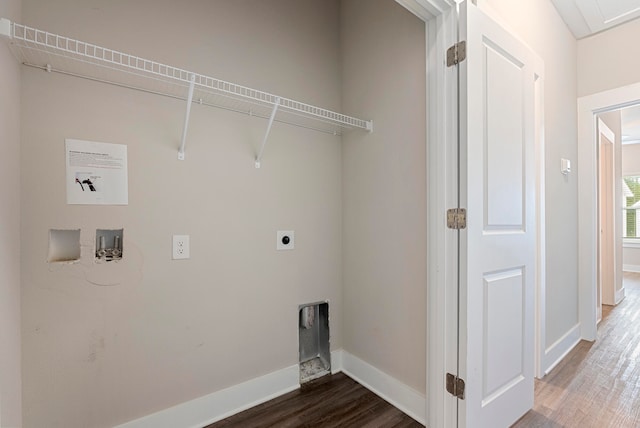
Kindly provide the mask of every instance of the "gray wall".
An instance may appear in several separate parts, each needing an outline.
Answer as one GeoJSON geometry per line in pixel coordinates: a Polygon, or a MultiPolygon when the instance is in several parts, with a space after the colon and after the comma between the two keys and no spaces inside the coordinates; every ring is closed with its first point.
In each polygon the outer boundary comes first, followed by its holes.
{"type": "Polygon", "coordinates": [[[341,12],[343,83],[343,107],[345,112],[374,119],[373,134],[351,133],[343,137],[343,213],[344,347],[346,351],[364,360],[423,394],[426,389],[426,223],[426,121],[425,24],[392,0],[343,0],[341,12]]]}
{"type": "MultiPolygon", "coordinates": [[[[176,159],[186,103],[24,67],[22,74],[22,227],[24,411],[24,427],[109,427],[298,363],[298,304],[329,299],[333,350],[342,347],[342,232],[341,138],[281,124],[275,124],[260,169],[254,169],[254,157],[265,130],[267,121],[198,105],[193,106],[184,163],[176,159]],[[74,206],[65,204],[64,138],[74,138],[128,145],[129,206],[74,206]],[[75,264],[50,265],[45,262],[49,228],[81,228],[82,260],[75,264]],[[121,263],[95,264],[91,257],[96,228],[124,228],[124,259],[121,263]],[[171,235],[191,235],[191,260],[171,261],[171,235]],[[277,229],[294,229],[297,249],[278,253],[275,247],[277,229]]],[[[65,0],[24,0],[23,20],[26,24],[328,108],[340,110],[339,2],[322,0],[228,0],[190,2],[189,7],[172,0],[125,2],[65,0]]]]}
{"type": "MultiPolygon", "coordinates": [[[[22,308],[25,427],[111,426],[297,363],[297,305],[306,302],[330,299],[332,349],[343,348],[424,395],[426,359],[426,161],[424,24],[392,0],[225,0],[191,2],[189,8],[170,0],[128,2],[23,0],[23,20],[26,24],[373,120],[375,133],[353,132],[341,138],[275,124],[260,171],[253,168],[253,157],[267,124],[262,120],[199,106],[193,108],[185,163],[175,160],[185,107],[182,102],[30,69],[22,71],[22,308]],[[125,207],[67,206],[64,191],[64,138],[76,138],[129,145],[129,205],[125,207]],[[45,264],[49,228],[81,228],[83,259],[75,265],[45,264]],[[123,262],[97,266],[90,258],[96,228],[125,228],[123,262]],[[172,234],[191,234],[191,260],[170,261],[172,234]],[[276,229],[296,229],[296,251],[279,253],[274,250],[276,229]]],[[[577,185],[574,173],[566,180],[558,170],[561,156],[576,161],[576,43],[549,1],[478,0],[500,17],[545,60],[547,255],[547,346],[563,336],[577,321],[577,229],[577,185]]],[[[18,197],[8,189],[2,205],[18,197]]]]}
{"type": "Polygon", "coordinates": [[[500,0],[479,0],[479,4],[493,10],[497,16],[502,18],[510,29],[526,43],[543,59],[545,67],[545,105],[545,125],[546,239],[546,348],[552,345],[578,323],[577,222],[577,175],[576,84],[576,41],[549,0],[530,0],[522,1],[500,0]],[[565,178],[560,172],[560,158],[570,159],[575,170],[565,178]]]}
{"type": "Polygon", "coordinates": [[[637,42],[640,31],[640,20],[636,19],[629,22],[601,33],[582,39],[578,43],[578,96],[584,96],[636,83],[640,80],[638,76],[638,69],[640,69],[640,58],[637,54],[637,42]]]}
{"type": "MultiPolygon", "coordinates": [[[[15,428],[22,426],[21,393],[20,286],[20,161],[20,68],[8,49],[8,44],[1,40],[0,46],[0,145],[2,152],[0,158],[0,426],[4,428],[15,428]]],[[[0,1],[0,16],[12,20],[20,20],[21,0],[0,1]]]]}

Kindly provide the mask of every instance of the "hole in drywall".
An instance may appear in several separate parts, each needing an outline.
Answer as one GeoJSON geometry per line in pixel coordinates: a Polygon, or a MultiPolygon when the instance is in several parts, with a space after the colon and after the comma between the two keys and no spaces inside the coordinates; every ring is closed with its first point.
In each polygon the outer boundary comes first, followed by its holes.
{"type": "Polygon", "coordinates": [[[329,374],[331,369],[330,339],[329,328],[329,309],[327,301],[320,303],[301,305],[298,312],[299,330],[299,362],[300,382],[301,384],[320,377],[329,374]]]}
{"type": "Polygon", "coordinates": [[[80,229],[74,230],[69,230],[49,229],[49,247],[47,260],[49,263],[78,261],[81,255],[80,236],[80,229]]]}
{"type": "Polygon", "coordinates": [[[98,261],[110,261],[122,259],[123,249],[123,229],[96,229],[96,247],[95,256],[98,261]]]}

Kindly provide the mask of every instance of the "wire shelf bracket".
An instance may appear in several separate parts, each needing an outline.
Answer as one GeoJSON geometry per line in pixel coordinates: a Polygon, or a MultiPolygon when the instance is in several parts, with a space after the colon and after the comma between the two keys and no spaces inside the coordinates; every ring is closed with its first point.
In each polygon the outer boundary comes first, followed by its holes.
{"type": "Polygon", "coordinates": [[[186,139],[192,103],[220,108],[268,120],[268,126],[255,162],[258,169],[269,134],[274,123],[278,122],[336,135],[352,130],[373,131],[373,121],[356,118],[315,106],[168,65],[22,25],[0,17],[0,39],[7,39],[11,51],[23,65],[72,76],[169,97],[187,102],[183,133],[178,152],[178,159],[184,159],[186,139]]]}
{"type": "Polygon", "coordinates": [[[267,141],[269,135],[280,103],[280,98],[277,98],[274,104],[272,112],[270,116],[266,131],[258,154],[256,158],[255,164],[255,168],[261,168],[261,161],[263,154],[267,141]]]}
{"type": "Polygon", "coordinates": [[[185,151],[186,137],[187,133],[190,114],[192,101],[193,101],[193,96],[195,84],[195,75],[191,75],[188,93],[187,101],[185,118],[183,131],[181,143],[178,153],[178,160],[185,160],[185,151]]]}

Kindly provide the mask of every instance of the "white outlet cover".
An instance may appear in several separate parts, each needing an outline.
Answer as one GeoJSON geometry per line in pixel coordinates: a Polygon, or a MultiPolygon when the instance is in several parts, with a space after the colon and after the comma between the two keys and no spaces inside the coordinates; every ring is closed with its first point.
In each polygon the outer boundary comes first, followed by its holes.
{"type": "Polygon", "coordinates": [[[189,235],[173,235],[172,256],[173,260],[184,259],[190,259],[190,248],[189,235]]]}
{"type": "Polygon", "coordinates": [[[277,231],[277,243],[276,250],[293,250],[295,247],[295,234],[293,230],[289,230],[287,231],[277,231]],[[286,245],[283,241],[285,237],[289,237],[289,241],[286,245]]]}

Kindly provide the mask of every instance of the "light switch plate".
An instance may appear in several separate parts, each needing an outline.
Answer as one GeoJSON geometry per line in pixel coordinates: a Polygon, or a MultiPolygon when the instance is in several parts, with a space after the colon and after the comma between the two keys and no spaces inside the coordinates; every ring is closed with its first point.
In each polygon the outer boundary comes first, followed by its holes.
{"type": "Polygon", "coordinates": [[[295,247],[295,233],[291,229],[287,231],[277,231],[277,250],[293,250],[295,247]]]}
{"type": "Polygon", "coordinates": [[[173,235],[173,260],[184,259],[190,259],[190,254],[189,235],[173,235]]]}

